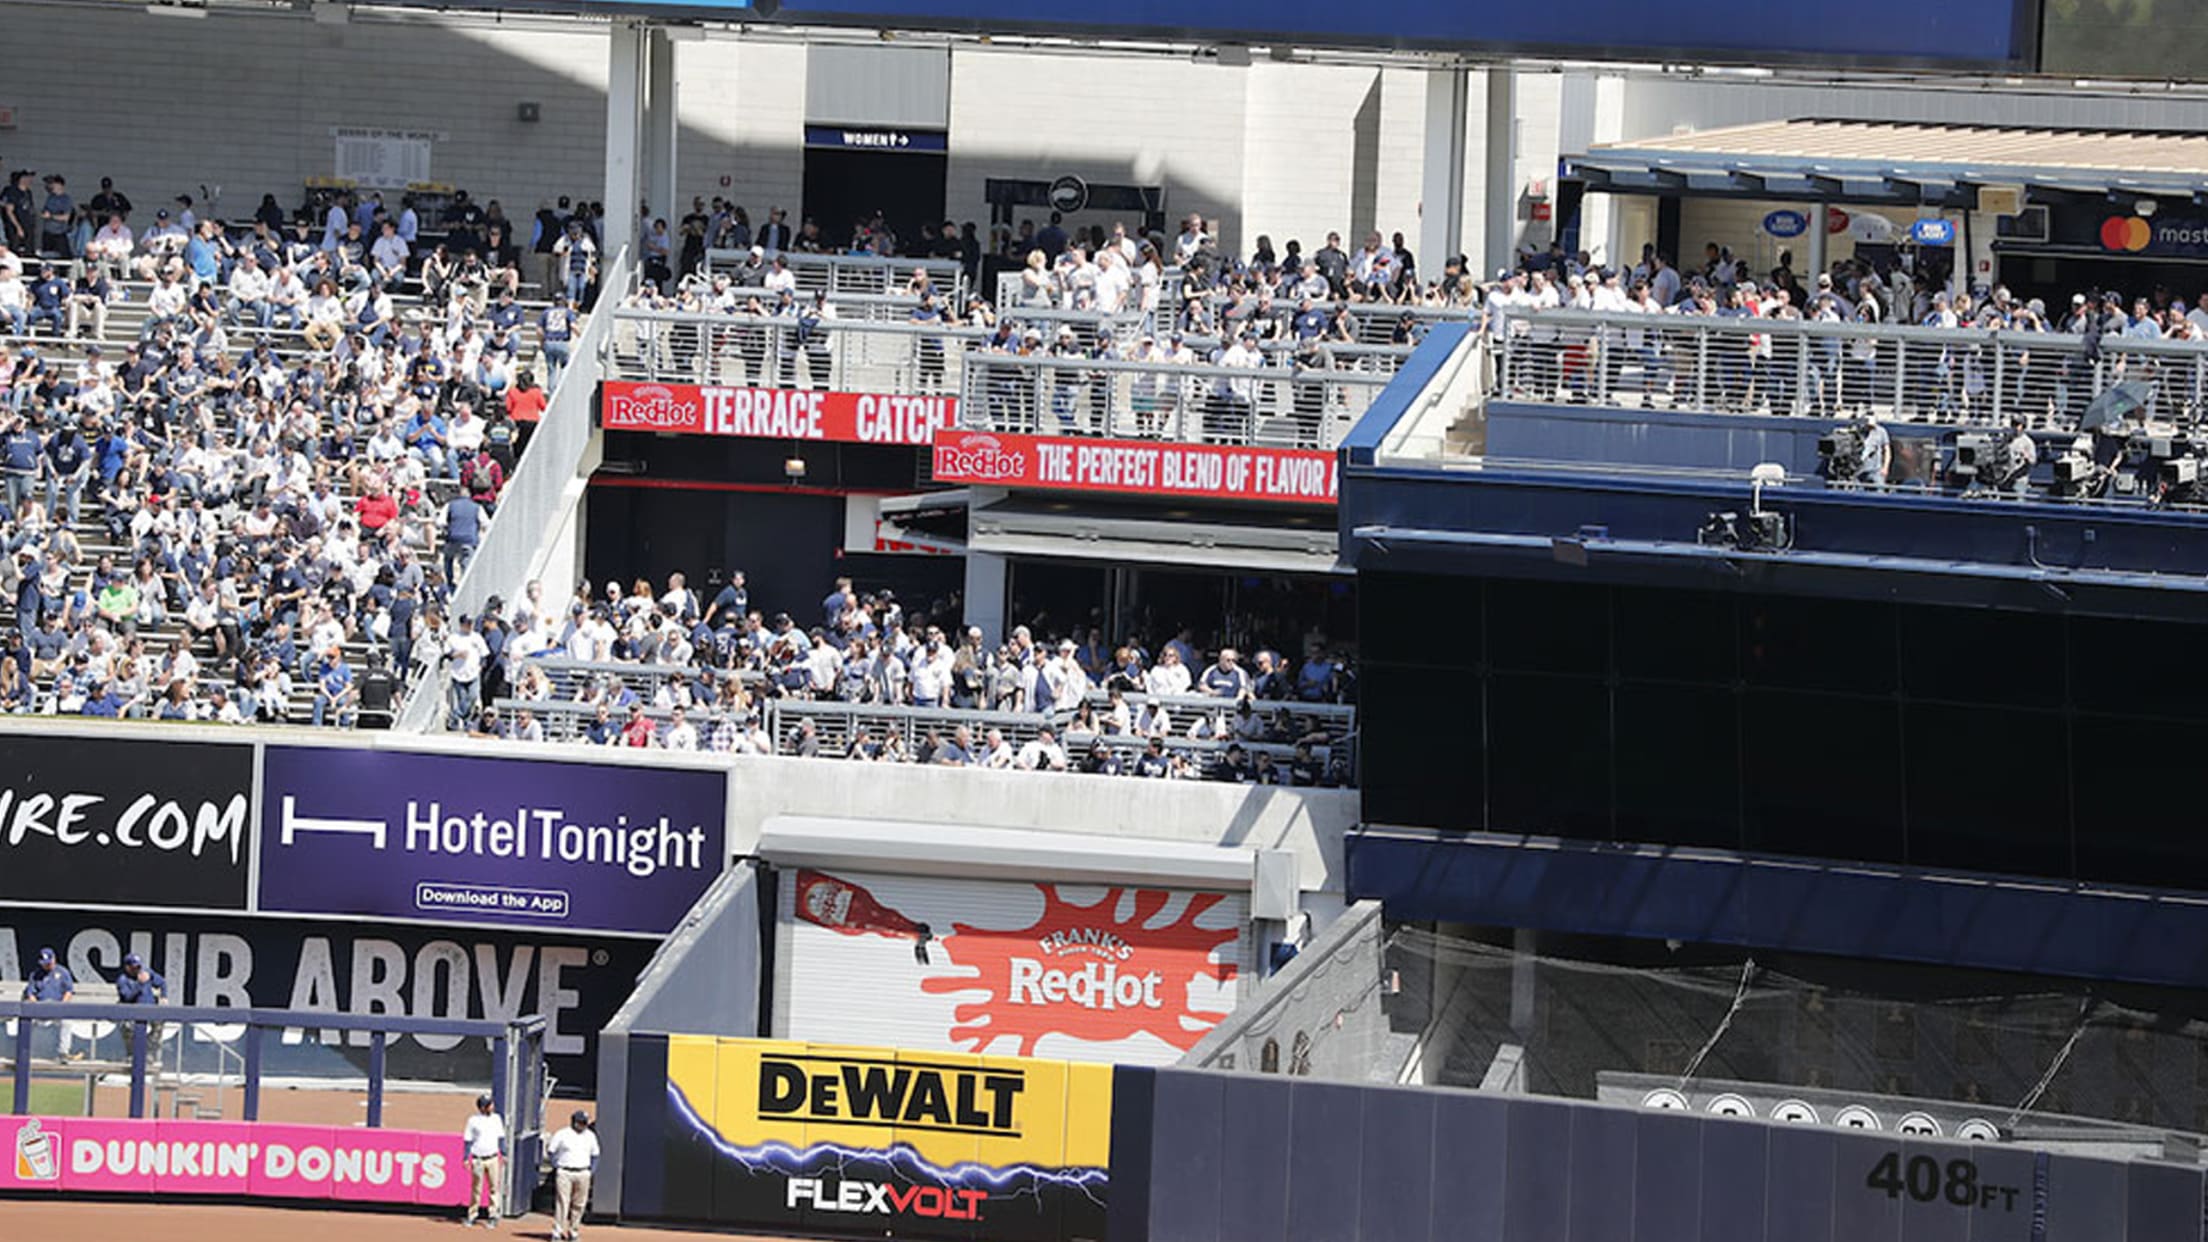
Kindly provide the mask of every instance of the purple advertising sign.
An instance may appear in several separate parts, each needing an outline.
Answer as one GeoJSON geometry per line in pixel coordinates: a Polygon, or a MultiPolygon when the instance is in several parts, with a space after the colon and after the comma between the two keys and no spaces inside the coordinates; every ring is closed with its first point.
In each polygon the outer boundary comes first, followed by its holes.
{"type": "Polygon", "coordinates": [[[725,867],[724,777],[718,772],[270,745],[264,749],[259,910],[662,934],[670,930],[725,867]]]}

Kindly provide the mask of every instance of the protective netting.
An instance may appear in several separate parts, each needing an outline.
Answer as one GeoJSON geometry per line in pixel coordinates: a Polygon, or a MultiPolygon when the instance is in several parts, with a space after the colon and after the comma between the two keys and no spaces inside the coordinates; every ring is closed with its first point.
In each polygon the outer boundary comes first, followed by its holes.
{"type": "Polygon", "coordinates": [[[1963,975],[1917,967],[1834,962],[1830,978],[1804,978],[1749,961],[1718,966],[1621,965],[1517,951],[1475,939],[1376,921],[1363,937],[1323,946],[1326,955],[1238,1016],[1210,1063],[1347,1080],[1505,1086],[1541,1094],[1647,1104],[1653,1092],[1676,1093],[1672,1106],[1770,1115],[1783,1105],[1838,1124],[1952,1133],[1967,1122],[2021,1135],[2089,1130],[2096,1142],[2120,1131],[2208,1131],[2208,1024],[2181,1012],[2130,1007],[2058,981],[1963,975]]]}

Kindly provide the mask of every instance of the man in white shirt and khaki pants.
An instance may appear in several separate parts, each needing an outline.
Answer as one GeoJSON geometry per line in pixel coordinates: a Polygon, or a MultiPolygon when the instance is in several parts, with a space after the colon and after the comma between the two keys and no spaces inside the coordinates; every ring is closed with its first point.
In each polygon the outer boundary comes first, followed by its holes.
{"type": "Polygon", "coordinates": [[[556,1203],[551,1237],[556,1241],[579,1239],[582,1221],[589,1197],[593,1170],[600,1151],[599,1143],[586,1112],[578,1110],[572,1114],[570,1126],[555,1133],[547,1140],[545,1151],[555,1170],[556,1203]]]}
{"type": "Polygon", "coordinates": [[[469,1117],[463,1132],[469,1179],[469,1200],[464,1225],[476,1224],[479,1206],[483,1213],[481,1224],[487,1228],[496,1228],[499,1212],[497,1201],[500,1185],[500,1171],[507,1134],[502,1118],[496,1113],[493,1096],[486,1094],[477,1098],[477,1112],[469,1117]]]}

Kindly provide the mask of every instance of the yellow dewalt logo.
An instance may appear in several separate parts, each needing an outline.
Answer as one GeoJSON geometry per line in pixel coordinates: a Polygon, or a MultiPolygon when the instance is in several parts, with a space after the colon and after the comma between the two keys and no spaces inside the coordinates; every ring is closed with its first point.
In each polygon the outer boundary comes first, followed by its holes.
{"type": "Polygon", "coordinates": [[[1024,1071],[915,1062],[785,1054],[760,1056],[758,1082],[758,1116],[761,1120],[804,1121],[1019,1138],[1014,1105],[1027,1087],[1024,1071]]]}

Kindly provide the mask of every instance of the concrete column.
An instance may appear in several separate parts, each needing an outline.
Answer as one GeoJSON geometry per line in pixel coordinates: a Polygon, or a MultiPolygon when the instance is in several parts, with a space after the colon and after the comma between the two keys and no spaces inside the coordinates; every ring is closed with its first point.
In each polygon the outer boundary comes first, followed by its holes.
{"type": "Polygon", "coordinates": [[[983,631],[985,645],[994,646],[1005,637],[1008,600],[1008,566],[1004,556],[979,552],[969,549],[965,555],[964,606],[964,622],[967,627],[978,627],[983,631]]]}
{"type": "MultiPolygon", "coordinates": [[[[1583,197],[1580,209],[1579,247],[1588,250],[1596,262],[1606,266],[1630,268],[1639,258],[1640,240],[1624,236],[1622,211],[1618,196],[1591,192],[1583,197]]],[[[1623,140],[1625,81],[1619,74],[1596,75],[1592,83],[1592,128],[1589,143],[1607,143],[1623,140]]]]}
{"type": "Polygon", "coordinates": [[[1803,273],[1803,284],[1813,295],[1816,287],[1816,277],[1826,271],[1829,265],[1829,234],[1827,226],[1828,204],[1820,201],[1802,208],[1810,223],[1807,232],[1807,266],[1803,273]]]}
{"type": "Polygon", "coordinates": [[[677,69],[677,45],[664,27],[646,30],[644,99],[641,152],[642,165],[640,182],[644,200],[653,216],[668,218],[671,232],[681,217],[681,208],[677,201],[677,141],[679,129],[679,103],[677,69]]]}
{"type": "Polygon", "coordinates": [[[1485,69],[1486,101],[1483,148],[1485,153],[1484,260],[1486,275],[1513,265],[1518,235],[1518,205],[1520,194],[1516,173],[1517,142],[1516,71],[1504,64],[1485,69]]]}
{"type": "Polygon", "coordinates": [[[604,221],[606,261],[635,240],[634,229],[642,187],[643,146],[642,123],[646,97],[646,28],[640,23],[616,21],[609,28],[609,55],[605,152],[604,221]]]}
{"type": "Polygon", "coordinates": [[[1426,71],[1425,139],[1418,255],[1422,257],[1420,277],[1429,280],[1440,274],[1447,258],[1463,250],[1464,231],[1466,136],[1469,72],[1461,67],[1426,71]]]}

